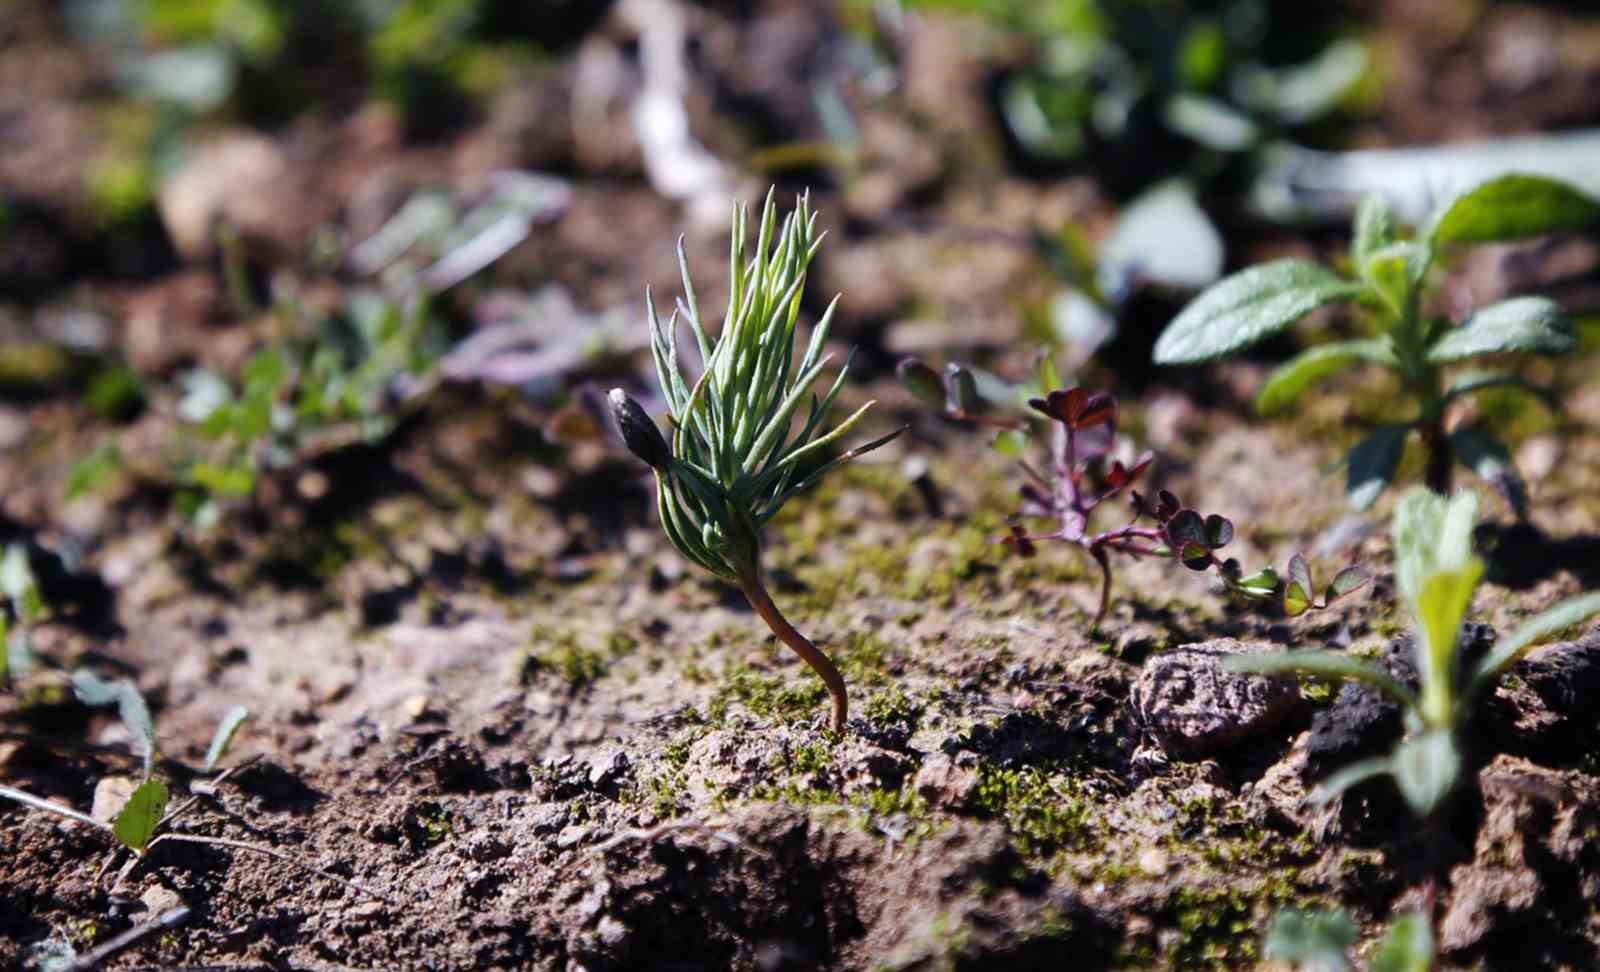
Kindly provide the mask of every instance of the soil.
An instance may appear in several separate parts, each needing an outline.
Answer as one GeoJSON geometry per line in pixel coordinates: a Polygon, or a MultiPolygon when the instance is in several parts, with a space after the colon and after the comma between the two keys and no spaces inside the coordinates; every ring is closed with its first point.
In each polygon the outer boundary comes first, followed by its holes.
{"type": "MultiPolygon", "coordinates": [[[[161,384],[131,421],[94,417],[72,358],[46,380],[6,381],[0,413],[0,541],[25,543],[52,612],[32,634],[41,668],[0,695],[0,782],[87,812],[103,780],[140,774],[126,730],[112,714],[73,703],[64,673],[83,666],[133,679],[154,712],[162,775],[177,793],[206,793],[173,830],[268,845],[301,863],[227,847],[167,841],[137,860],[91,826],[0,802],[0,963],[16,964],[61,941],[82,953],[180,903],[190,912],[105,961],[104,968],[724,969],[1261,968],[1261,933],[1279,908],[1344,907],[1370,946],[1394,915],[1422,905],[1427,874],[1446,873],[1436,901],[1446,968],[1600,968],[1600,768],[1592,703],[1600,630],[1542,650],[1518,668],[1473,730],[1475,761],[1443,834],[1422,831],[1384,785],[1319,809],[1303,799],[1328,767],[1381,748],[1400,728],[1395,714],[1360,690],[1278,686],[1263,717],[1176,744],[1136,686],[1153,658],[1263,647],[1349,647],[1404,659],[1385,528],[1393,494],[1355,520],[1345,514],[1337,456],[1382,414],[1387,386],[1359,375],[1335,382],[1288,420],[1256,421],[1248,405],[1269,364],[1252,360],[1184,374],[1094,365],[1081,380],[1123,393],[1123,431],[1161,455],[1148,481],[1238,525],[1230,553],[1250,566],[1308,551],[1320,575],[1361,561],[1376,580],[1330,610],[1288,620],[1229,604],[1198,574],[1160,562],[1118,564],[1110,616],[1096,631],[1097,570],[1061,546],[1021,560],[999,545],[1021,476],[974,432],[933,419],[891,379],[896,354],[938,348],[1020,375],[1031,316],[1057,285],[1018,237],[1071,219],[1102,233],[1116,204],[1088,175],[1016,176],[1001,153],[968,20],[927,14],[906,27],[903,90],[867,109],[865,172],[817,191],[830,230],[811,297],[845,289],[836,341],[863,347],[847,398],[881,402],[872,428],[909,432],[790,504],[766,535],[765,565],[778,606],[844,670],[855,715],[846,734],[827,734],[824,690],[731,590],[683,562],[658,529],[648,469],[603,441],[554,435],[555,400],[476,385],[446,385],[379,443],[332,449],[275,478],[214,532],[195,531],[172,510],[171,486],[138,477],[107,493],[63,500],[71,463],[104,441],[154,459],[173,432],[178,391],[161,384]],[[236,703],[251,711],[225,765],[244,765],[214,789],[200,767],[217,720],[236,703]]],[[[444,182],[464,191],[505,165],[561,171],[574,185],[568,209],[496,265],[496,287],[562,286],[585,313],[636,306],[645,285],[673,295],[684,209],[651,191],[633,145],[601,151],[529,122],[530,105],[567,105],[585,47],[511,85],[462,128],[419,143],[380,107],[254,134],[226,125],[211,136],[275,153],[277,200],[236,211],[254,272],[302,266],[311,226],[375,220],[416,187],[444,182]]],[[[158,221],[140,257],[112,262],[65,169],[85,156],[96,66],[59,40],[47,17],[16,16],[0,77],[29,77],[28,91],[0,84],[0,117],[18,118],[34,155],[0,154],[7,197],[26,201],[0,252],[5,337],[28,347],[78,307],[99,308],[107,348],[155,379],[197,363],[233,369],[274,325],[234,311],[216,255],[177,247],[158,221]]],[[[1580,15],[1561,7],[1397,2],[1372,6],[1398,88],[1359,131],[1365,145],[1594,121],[1600,58],[1562,33],[1580,15]],[[1436,7],[1467,18],[1456,35],[1414,42],[1436,7]],[[1549,49],[1483,60],[1512,37],[1543,38],[1549,49]],[[1455,81],[1426,101],[1412,89],[1436,69],[1455,81]]],[[[1600,399],[1594,350],[1535,369],[1562,392],[1561,416],[1498,399],[1494,414],[1531,482],[1531,522],[1489,501],[1482,543],[1492,567],[1471,608],[1481,641],[1600,579],[1600,399]]],[[[755,34],[776,45],[804,3],[699,10],[708,89],[776,125],[806,114],[793,89],[739,71],[737,46],[755,34]]],[[[1461,270],[1473,289],[1594,275],[1594,254],[1521,247],[1461,270]]],[[[1229,258],[1342,247],[1325,233],[1244,225],[1229,258]]],[[[749,149],[710,95],[689,104],[697,133],[729,158],[749,149]]],[[[721,307],[717,232],[687,239],[705,306],[721,307]]],[[[642,362],[623,355],[567,377],[639,386],[642,362]]],[[[476,282],[450,298],[462,316],[488,288],[476,282]]]]}

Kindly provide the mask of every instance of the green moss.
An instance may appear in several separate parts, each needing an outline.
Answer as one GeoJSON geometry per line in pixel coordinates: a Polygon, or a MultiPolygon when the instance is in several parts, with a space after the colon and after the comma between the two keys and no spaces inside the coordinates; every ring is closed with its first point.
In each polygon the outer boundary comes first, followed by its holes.
{"type": "Polygon", "coordinates": [[[899,685],[892,685],[876,692],[869,697],[862,710],[864,715],[874,723],[885,724],[907,724],[914,728],[919,724],[925,708],[924,704],[912,698],[899,685]]]}
{"type": "Polygon", "coordinates": [[[1075,782],[1063,773],[1035,767],[1014,770],[982,765],[973,803],[975,810],[981,815],[1002,820],[1010,831],[1019,853],[1028,858],[1045,857],[1061,849],[1088,849],[1097,843],[1093,816],[1088,804],[1077,795],[1075,782]]]}
{"type": "Polygon", "coordinates": [[[610,660],[607,655],[584,646],[572,632],[558,632],[541,646],[539,636],[535,635],[535,644],[524,658],[521,675],[524,682],[540,673],[553,673],[573,689],[584,687],[604,677],[609,672],[610,660]]]}
{"type": "Polygon", "coordinates": [[[732,704],[738,703],[753,715],[764,720],[792,724],[812,717],[827,698],[827,691],[822,682],[808,669],[790,676],[762,674],[742,664],[731,665],[709,706],[710,721],[715,724],[723,723],[732,704]]]}
{"type": "Polygon", "coordinates": [[[789,766],[793,772],[804,775],[824,774],[832,768],[833,756],[829,747],[821,742],[810,742],[795,748],[789,754],[789,766]]]}
{"type": "Polygon", "coordinates": [[[1180,969],[1213,969],[1219,972],[1246,967],[1260,958],[1254,918],[1256,902],[1263,896],[1231,885],[1223,888],[1177,888],[1168,900],[1168,909],[1179,935],[1172,954],[1173,966],[1180,969]]]}
{"type": "Polygon", "coordinates": [[[425,847],[435,846],[454,836],[454,821],[450,813],[443,807],[437,804],[427,803],[418,808],[415,815],[416,831],[418,842],[425,847]]]}

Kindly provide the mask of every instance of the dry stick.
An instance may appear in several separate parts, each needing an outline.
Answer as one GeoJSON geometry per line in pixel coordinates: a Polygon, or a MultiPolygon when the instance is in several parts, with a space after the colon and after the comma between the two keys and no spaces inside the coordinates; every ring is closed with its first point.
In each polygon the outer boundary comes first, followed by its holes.
{"type": "Polygon", "coordinates": [[[71,808],[12,787],[0,785],[0,795],[32,808],[54,813],[108,832],[114,832],[111,825],[79,812],[71,808]]]}
{"type": "Polygon", "coordinates": [[[191,912],[188,906],[180,905],[165,911],[148,921],[130,929],[79,957],[66,966],[67,972],[86,972],[114,954],[153,932],[174,927],[186,920],[191,912]]]}
{"type": "Polygon", "coordinates": [[[384,903],[397,904],[393,899],[331,872],[300,860],[291,855],[268,846],[228,838],[176,833],[166,833],[153,838],[148,846],[152,848],[165,840],[220,846],[252,851],[277,859],[308,872],[326,878],[384,903]]]}
{"type": "MultiPolygon", "coordinates": [[[[394,900],[343,877],[310,864],[269,846],[219,837],[171,833],[164,833],[152,839],[146,847],[146,851],[165,840],[221,846],[252,851],[281,860],[305,871],[321,876],[388,904],[396,904],[394,900]]],[[[11,787],[0,785],[0,794],[32,808],[46,811],[78,821],[115,836],[114,826],[81,813],[71,808],[11,787]]],[[[134,859],[133,864],[145,859],[145,854],[138,854],[134,859]]]]}
{"type": "Polygon", "coordinates": [[[824,682],[832,698],[833,706],[831,728],[836,732],[843,732],[848,718],[848,698],[845,681],[832,660],[790,624],[777,608],[758,577],[752,576],[741,580],[741,590],[753,608],[768,625],[777,637],[804,660],[824,682]]]}
{"type": "Polygon", "coordinates": [[[745,843],[725,827],[716,830],[712,823],[692,820],[682,820],[663,823],[651,828],[622,831],[592,848],[596,852],[602,854],[631,841],[652,842],[669,833],[681,831],[702,831],[712,838],[761,857],[771,857],[765,851],[745,843]]]}
{"type": "Polygon", "coordinates": [[[215,795],[215,788],[235,774],[253,765],[262,758],[262,754],[258,753],[223,771],[205,785],[211,792],[194,793],[181,805],[173,809],[169,809],[157,824],[158,828],[165,826],[197,805],[203,797],[215,795]]]}

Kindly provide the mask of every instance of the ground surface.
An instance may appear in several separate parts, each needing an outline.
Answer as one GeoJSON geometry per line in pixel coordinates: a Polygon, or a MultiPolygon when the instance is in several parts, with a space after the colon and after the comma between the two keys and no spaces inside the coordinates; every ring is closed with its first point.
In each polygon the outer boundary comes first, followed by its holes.
{"type": "MultiPolygon", "coordinates": [[[[295,470],[209,534],[170,511],[170,490],[139,481],[68,503],[61,498],[72,460],[110,439],[124,454],[156,456],[174,424],[175,390],[128,424],[92,419],[72,388],[23,383],[0,406],[0,539],[32,543],[54,614],[34,635],[43,668],[0,698],[0,781],[87,811],[105,777],[137,773],[115,718],[71,703],[63,672],[87,664],[133,678],[150,703],[175,791],[198,780],[205,745],[228,706],[251,712],[228,763],[256,759],[178,823],[178,830],[258,842],[346,878],[359,889],[253,853],[177,843],[126,869],[126,856],[87,826],[0,803],[0,963],[54,938],[82,951],[180,901],[193,909],[183,924],[147,938],[108,965],[272,968],[1254,968],[1261,932],[1280,906],[1342,905],[1372,939],[1392,914],[1419,905],[1419,876],[1444,858],[1441,935],[1449,961],[1464,968],[1592,968],[1600,965],[1600,767],[1591,709],[1558,694],[1585,678],[1600,634],[1533,659],[1501,693],[1448,839],[1424,840],[1391,792],[1377,790],[1325,811],[1304,805],[1314,721],[1333,693],[1288,687],[1271,719],[1198,752],[1170,752],[1139,716],[1140,673],[1182,645],[1227,638],[1292,648],[1354,645],[1378,653],[1404,630],[1394,606],[1385,530],[1392,497],[1348,521],[1342,505],[1341,449],[1384,414],[1382,384],[1358,375],[1307,401],[1297,417],[1263,423],[1248,405],[1268,365],[1247,361],[1201,374],[1101,368],[1084,374],[1124,395],[1124,431],[1158,451],[1151,484],[1239,526],[1231,552],[1249,565],[1310,553],[1320,574],[1365,562],[1376,581],[1345,604],[1297,620],[1264,616],[1226,604],[1201,576],[1156,562],[1119,569],[1109,619],[1090,630],[1097,590],[1091,567],[1065,548],[1012,559],[999,544],[1019,477],[977,434],[930,418],[887,375],[897,353],[936,346],[1019,373],[1029,309],[1052,292],[1046,273],[1023,247],[913,227],[902,215],[1024,236],[1039,223],[1080,220],[1092,230],[1116,206],[1086,177],[1016,179],[1004,170],[959,22],[931,18],[907,39],[911,76],[877,131],[868,178],[819,200],[834,237],[814,290],[845,290],[839,345],[865,345],[850,398],[882,403],[874,428],[910,430],[892,445],[794,501],[769,532],[765,554],[775,598],[795,623],[840,661],[856,718],[843,738],[822,732],[826,696],[735,593],[696,573],[667,544],[656,524],[647,470],[606,444],[549,435],[550,403],[474,386],[445,387],[379,446],[335,450],[295,470]],[[1569,659],[1579,681],[1551,682],[1549,657],[1569,659]]],[[[258,260],[340,210],[365,185],[470,181],[492,167],[543,165],[575,171],[567,213],[499,266],[502,285],[569,289],[580,308],[633,307],[646,283],[673,293],[680,212],[642,182],[636,158],[593,166],[577,146],[534,140],[491,108],[477,125],[418,146],[387,127],[381,110],[276,136],[291,172],[306,182],[281,210],[266,206],[258,260]]],[[[1562,391],[1563,416],[1496,399],[1532,496],[1532,528],[1486,500],[1491,569],[1471,612],[1499,630],[1600,580],[1600,389],[1593,352],[1539,368],[1562,391]]],[[[1414,44],[1427,4],[1389,4],[1384,41],[1411,53],[1397,59],[1395,106],[1363,123],[1371,143],[1519,129],[1574,120],[1574,95],[1597,75],[1565,47],[1543,97],[1496,94],[1497,78],[1447,88],[1476,111],[1444,117],[1406,97],[1422,68],[1463,72],[1513,13],[1486,15],[1448,45],[1414,44]]],[[[235,366],[269,326],[239,318],[205,257],[88,283],[126,358],[163,376],[194,362],[235,366]]],[[[35,295],[7,307],[7,326],[22,333],[81,300],[67,189],[52,197],[48,158],[6,176],[51,216],[37,224],[35,295]]],[[[1494,253],[1464,268],[1456,286],[1483,300],[1537,283],[1553,261],[1592,277],[1593,253],[1577,242],[1565,249],[1494,253]]],[[[37,41],[34,109],[60,109],[58,160],[70,158],[74,98],[86,82],[72,53],[37,41]]],[[[1241,250],[1334,252],[1338,236],[1251,227],[1241,250]]],[[[691,260],[715,307],[720,244],[714,230],[690,236],[691,260]]],[[[537,73],[512,94],[559,101],[572,72],[537,73]]],[[[718,14],[704,56],[729,73],[716,39],[764,25],[718,14]]],[[[626,381],[638,362],[597,365],[595,378],[626,381]]],[[[1544,8],[1515,8],[1555,32],[1565,22],[1544,8]]]]}

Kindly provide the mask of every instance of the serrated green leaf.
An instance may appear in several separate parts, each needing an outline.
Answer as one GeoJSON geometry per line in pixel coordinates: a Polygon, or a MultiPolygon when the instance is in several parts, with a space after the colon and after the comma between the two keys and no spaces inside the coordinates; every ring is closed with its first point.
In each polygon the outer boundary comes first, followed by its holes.
{"type": "Polygon", "coordinates": [[[177,407],[178,416],[188,423],[203,424],[233,399],[233,391],[227,381],[212,371],[205,369],[194,369],[183,378],[184,394],[177,407]]]}
{"type": "Polygon", "coordinates": [[[64,491],[65,499],[71,500],[97,491],[106,485],[122,469],[122,461],[120,452],[114,443],[103,442],[90,452],[74,461],[68,472],[64,491]]]}
{"type": "Polygon", "coordinates": [[[255,474],[250,468],[239,466],[225,466],[199,462],[188,470],[188,477],[191,482],[213,495],[228,498],[242,498],[250,496],[254,492],[255,474]]]}
{"type": "Polygon", "coordinates": [[[1363,267],[1372,254],[1398,240],[1398,219],[1388,201],[1380,195],[1372,194],[1363,198],[1358,205],[1354,216],[1350,255],[1352,264],[1358,268],[1363,267]]]}
{"type": "Polygon", "coordinates": [[[1461,569],[1437,571],[1425,580],[1417,600],[1415,618],[1424,644],[1418,646],[1418,667],[1423,687],[1422,694],[1423,718],[1432,726],[1448,725],[1455,713],[1451,712],[1458,636],[1473,594],[1483,570],[1482,561],[1471,557],[1461,569]]]}
{"type": "Polygon", "coordinates": [[[146,850],[165,811],[169,798],[168,790],[164,783],[155,779],[148,779],[133,792],[128,802],[118,814],[113,824],[113,831],[118,840],[129,849],[141,854],[146,850]]]}
{"type": "Polygon", "coordinates": [[[1477,514],[1477,496],[1469,491],[1460,491],[1447,500],[1418,485],[1407,491],[1396,506],[1391,527],[1397,588],[1408,608],[1415,614],[1415,603],[1427,578],[1439,570],[1460,570],[1471,553],[1471,531],[1477,514]]]}
{"type": "Polygon", "coordinates": [[[1504,638],[1499,640],[1492,651],[1478,664],[1469,682],[1471,692],[1486,690],[1492,681],[1533,647],[1546,641],[1551,637],[1600,613],[1600,591],[1564,600],[1529,619],[1504,638]]]}
{"type": "Polygon", "coordinates": [[[1533,395],[1548,408],[1555,410],[1559,408],[1559,402],[1550,389],[1531,384],[1520,376],[1508,372],[1473,370],[1458,374],[1447,387],[1442,399],[1442,404],[1447,404],[1455,399],[1484,390],[1500,387],[1513,387],[1533,395]]]}
{"type": "Polygon", "coordinates": [[[1419,913],[1412,913],[1397,919],[1373,952],[1371,972],[1429,972],[1433,968],[1435,949],[1433,934],[1427,917],[1419,913]]]}
{"type": "Polygon", "coordinates": [[[1403,797],[1418,816],[1428,817],[1456,784],[1460,774],[1461,756],[1452,732],[1444,728],[1435,728],[1404,741],[1392,756],[1394,778],[1403,797]]]}
{"type": "Polygon", "coordinates": [[[1521,521],[1528,518],[1526,487],[1507,449],[1487,429],[1475,424],[1458,428],[1449,434],[1450,445],[1458,460],[1503,496],[1521,521]]]}
{"type": "Polygon", "coordinates": [[[1256,144],[1260,136],[1260,127],[1252,120],[1221,99],[1182,90],[1169,99],[1164,109],[1163,120],[1170,129],[1208,148],[1222,152],[1237,152],[1246,151],[1256,144]]]}
{"type": "Polygon", "coordinates": [[[250,714],[248,708],[241,704],[236,704],[225,712],[215,731],[205,757],[204,770],[209,773],[227,753],[239,729],[250,714]]]}
{"type": "Polygon", "coordinates": [[[0,645],[0,653],[6,657],[2,666],[8,671],[11,677],[18,678],[24,677],[33,671],[36,664],[33,647],[27,629],[11,629],[0,645]]]}
{"type": "Polygon", "coordinates": [[[1367,69],[1369,58],[1365,44],[1356,39],[1343,39],[1330,43],[1308,61],[1280,68],[1268,68],[1251,65],[1240,71],[1233,89],[1236,98],[1253,110],[1270,116],[1283,123],[1297,125],[1312,121],[1332,111],[1360,80],[1367,69]]]}
{"type": "Polygon", "coordinates": [[[1353,299],[1360,291],[1360,286],[1305,260],[1284,259],[1252,267],[1222,280],[1198,296],[1169,324],[1155,345],[1153,359],[1156,364],[1194,363],[1218,358],[1245,347],[1284,328],[1319,307],[1335,301],[1353,299]]]}
{"type": "Polygon", "coordinates": [[[1255,403],[1258,413],[1265,416],[1280,414],[1296,401],[1310,386],[1357,362],[1366,361],[1389,367],[1397,367],[1397,361],[1387,341],[1380,339],[1367,339],[1330,343],[1308,349],[1275,370],[1258,393],[1255,403]]]}
{"type": "Polygon", "coordinates": [[[246,363],[242,371],[242,377],[247,393],[273,392],[288,378],[288,362],[281,349],[275,347],[256,352],[246,363]]]}
{"type": "Polygon", "coordinates": [[[1517,352],[1552,355],[1566,354],[1576,348],[1577,340],[1572,323],[1559,306],[1547,298],[1526,296],[1513,298],[1484,307],[1471,314],[1459,327],[1448,329],[1428,348],[1427,357],[1430,362],[1445,363],[1479,355],[1504,352],[1517,352]]]}
{"type": "Polygon", "coordinates": [[[1436,245],[1518,239],[1542,234],[1582,229],[1600,220],[1600,202],[1568,183],[1546,177],[1527,174],[1509,174],[1487,181],[1462,192],[1437,212],[1426,235],[1436,245]]]}
{"type": "Polygon", "coordinates": [[[1406,425],[1385,425],[1379,427],[1367,437],[1353,447],[1348,455],[1346,491],[1347,502],[1353,509],[1364,510],[1372,504],[1392,480],[1401,459],[1410,430],[1406,425]]]}

